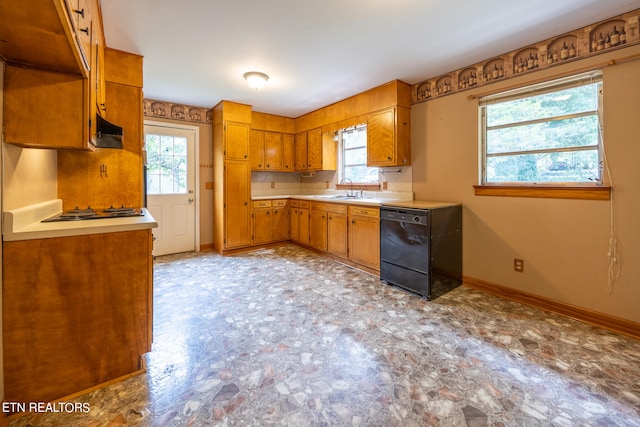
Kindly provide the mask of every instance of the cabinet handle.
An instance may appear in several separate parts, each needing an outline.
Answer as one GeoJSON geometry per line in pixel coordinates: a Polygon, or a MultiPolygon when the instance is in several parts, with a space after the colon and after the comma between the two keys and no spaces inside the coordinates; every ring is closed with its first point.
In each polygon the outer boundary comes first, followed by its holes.
{"type": "Polygon", "coordinates": [[[83,18],[84,18],[84,8],[80,10],[74,9],[74,12],[78,14],[83,18]]]}
{"type": "Polygon", "coordinates": [[[262,167],[262,164],[258,164],[258,167],[262,167]]]}
{"type": "Polygon", "coordinates": [[[85,33],[85,34],[89,35],[89,29],[88,27],[86,28],[80,29],[80,31],[85,33]]]}
{"type": "Polygon", "coordinates": [[[352,224],[354,224],[355,226],[356,222],[355,220],[354,220],[352,220],[352,224]]]}
{"type": "Polygon", "coordinates": [[[386,159],[391,160],[391,156],[387,156],[389,157],[386,159]]]}
{"type": "Polygon", "coordinates": [[[246,153],[244,156],[245,159],[248,157],[246,153]]]}
{"type": "Polygon", "coordinates": [[[266,215],[269,215],[271,213],[268,211],[267,210],[266,215]]]}
{"type": "Polygon", "coordinates": [[[269,168],[270,168],[270,164],[267,164],[266,167],[269,168]]]}
{"type": "Polygon", "coordinates": [[[246,207],[248,204],[248,202],[245,201],[244,204],[246,207]]]}

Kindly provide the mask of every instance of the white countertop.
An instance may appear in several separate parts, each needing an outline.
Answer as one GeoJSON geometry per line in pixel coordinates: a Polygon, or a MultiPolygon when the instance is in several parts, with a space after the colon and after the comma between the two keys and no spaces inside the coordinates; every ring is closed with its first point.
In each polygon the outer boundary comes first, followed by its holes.
{"type": "Polygon", "coordinates": [[[252,196],[252,200],[264,200],[285,199],[289,198],[296,199],[316,201],[336,203],[361,205],[370,206],[388,206],[409,208],[418,209],[434,209],[452,206],[457,206],[462,204],[457,202],[439,201],[413,200],[402,198],[397,199],[391,198],[372,198],[368,197],[360,198],[332,198],[336,195],[331,194],[327,195],[301,195],[268,195],[252,196]]]}
{"type": "Polygon", "coordinates": [[[106,218],[87,220],[55,222],[44,222],[40,221],[62,212],[62,203],[60,199],[53,200],[8,211],[3,212],[3,225],[2,229],[3,241],[15,241],[51,238],[106,233],[156,228],[158,225],[156,221],[145,208],[143,216],[115,218],[106,218]]]}

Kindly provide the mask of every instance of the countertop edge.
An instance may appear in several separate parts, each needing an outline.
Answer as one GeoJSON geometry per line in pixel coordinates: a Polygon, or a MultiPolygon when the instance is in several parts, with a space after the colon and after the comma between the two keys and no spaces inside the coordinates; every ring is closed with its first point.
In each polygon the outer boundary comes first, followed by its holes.
{"type": "Polygon", "coordinates": [[[7,242],[12,241],[30,240],[98,234],[140,230],[158,228],[158,223],[149,212],[146,208],[145,215],[136,217],[109,218],[90,220],[62,222],[55,222],[43,223],[39,221],[16,230],[11,229],[13,222],[12,215],[9,211],[4,213],[4,226],[2,239],[7,242]]]}
{"type": "Polygon", "coordinates": [[[455,206],[461,206],[460,202],[422,200],[390,199],[381,198],[379,199],[370,198],[358,199],[334,199],[320,195],[278,195],[276,196],[252,196],[251,201],[286,199],[292,199],[307,200],[325,203],[351,204],[355,205],[372,206],[382,207],[383,206],[419,209],[434,209],[455,206]]]}

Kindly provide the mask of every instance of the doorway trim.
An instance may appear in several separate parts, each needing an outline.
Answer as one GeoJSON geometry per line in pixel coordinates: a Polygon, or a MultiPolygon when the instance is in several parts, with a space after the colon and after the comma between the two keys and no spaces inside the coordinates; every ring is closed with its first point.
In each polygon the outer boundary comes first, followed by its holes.
{"type": "MultiPolygon", "coordinates": [[[[150,126],[163,127],[191,131],[195,131],[194,156],[194,171],[195,175],[194,194],[195,203],[194,212],[194,242],[195,252],[200,252],[200,173],[199,160],[200,142],[199,127],[190,125],[172,123],[168,122],[148,120],[144,120],[143,127],[148,125],[150,126]]],[[[146,133],[143,128],[144,142],[146,144],[146,133]]],[[[145,148],[144,153],[146,164],[146,150],[145,148]]]]}

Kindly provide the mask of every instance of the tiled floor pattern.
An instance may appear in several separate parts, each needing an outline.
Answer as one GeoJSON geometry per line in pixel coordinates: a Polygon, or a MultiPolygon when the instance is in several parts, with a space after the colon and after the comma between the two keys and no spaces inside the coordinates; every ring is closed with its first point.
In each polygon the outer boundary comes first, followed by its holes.
{"type": "Polygon", "coordinates": [[[155,318],[153,351],[147,355],[148,372],[81,397],[75,401],[91,403],[89,414],[31,414],[14,421],[11,426],[105,426],[128,425],[159,426],[472,426],[640,426],[640,341],[462,287],[430,302],[380,282],[377,278],[290,245],[225,258],[209,252],[162,257],[155,264],[155,318]]]}

